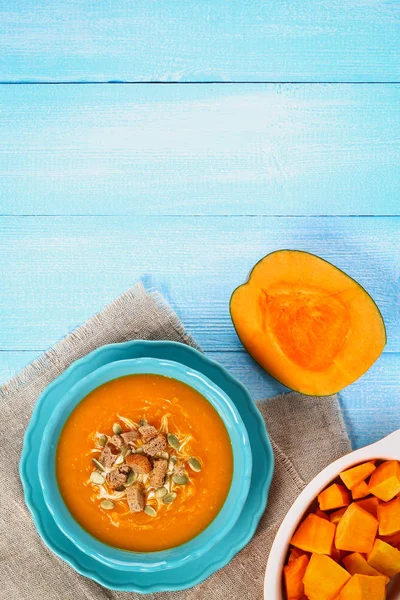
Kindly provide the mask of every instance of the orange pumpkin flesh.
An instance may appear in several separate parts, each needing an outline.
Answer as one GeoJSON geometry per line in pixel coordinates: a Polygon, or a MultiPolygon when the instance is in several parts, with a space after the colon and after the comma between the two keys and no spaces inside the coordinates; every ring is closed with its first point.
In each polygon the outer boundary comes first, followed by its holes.
{"type": "Polygon", "coordinates": [[[309,561],[309,557],[305,554],[291,561],[288,565],[284,567],[284,576],[287,596],[288,600],[301,600],[304,596],[304,587],[303,580],[309,561]]]}
{"type": "Polygon", "coordinates": [[[321,258],[302,251],[281,250],[266,256],[254,267],[247,282],[236,289],[231,297],[230,308],[232,320],[238,335],[250,355],[271,375],[288,387],[308,395],[329,395],[337,392],[353,382],[366,372],[381,354],[386,342],[386,335],[383,319],[374,301],[358,283],[343,272],[321,258]]]}

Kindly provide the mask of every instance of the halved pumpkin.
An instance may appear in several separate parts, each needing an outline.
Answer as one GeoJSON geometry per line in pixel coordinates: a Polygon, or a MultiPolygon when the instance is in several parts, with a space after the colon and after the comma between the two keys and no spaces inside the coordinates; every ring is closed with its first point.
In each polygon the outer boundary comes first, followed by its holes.
{"type": "Polygon", "coordinates": [[[236,289],[231,297],[230,310],[233,323],[238,335],[247,351],[266,371],[289,388],[310,395],[329,395],[337,392],[353,382],[366,372],[381,354],[386,342],[385,326],[380,311],[371,297],[355,280],[328,262],[312,254],[295,250],[280,250],[266,256],[254,267],[247,282],[236,289]]]}

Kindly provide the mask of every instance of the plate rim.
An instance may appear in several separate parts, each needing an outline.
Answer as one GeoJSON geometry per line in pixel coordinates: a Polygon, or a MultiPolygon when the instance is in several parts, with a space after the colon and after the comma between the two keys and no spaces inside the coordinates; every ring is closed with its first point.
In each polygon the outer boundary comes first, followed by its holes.
{"type": "MultiPolygon", "coordinates": [[[[19,474],[22,482],[25,502],[30,512],[39,535],[48,548],[80,574],[91,579],[106,588],[117,591],[129,591],[139,593],[153,593],[163,591],[175,591],[187,589],[199,584],[216,571],[228,564],[236,554],[248,544],[253,536],[266,507],[274,470],[274,455],[264,420],[255,403],[244,385],[228,372],[226,368],[189,345],[180,342],[165,340],[131,340],[129,341],[103,345],[73,362],[55,379],[43,390],[34,406],[31,417],[24,435],[23,444],[19,466],[19,474]],[[26,470],[29,453],[31,446],[31,436],[37,425],[45,398],[67,379],[75,370],[89,362],[101,354],[110,351],[117,351],[141,345],[145,347],[155,347],[159,348],[166,346],[179,348],[201,362],[205,363],[210,368],[218,371],[226,380],[239,388],[248,401],[252,415],[256,419],[258,432],[269,459],[269,466],[268,473],[259,489],[259,496],[257,500],[258,510],[254,511],[246,533],[237,544],[231,546],[224,556],[209,563],[198,573],[189,580],[181,584],[162,582],[139,587],[134,583],[123,583],[119,585],[114,582],[106,581],[95,572],[78,564],[74,558],[54,544],[47,534],[43,525],[41,515],[32,498],[32,487],[26,470]]],[[[214,381],[208,372],[207,376],[214,381]]]]}

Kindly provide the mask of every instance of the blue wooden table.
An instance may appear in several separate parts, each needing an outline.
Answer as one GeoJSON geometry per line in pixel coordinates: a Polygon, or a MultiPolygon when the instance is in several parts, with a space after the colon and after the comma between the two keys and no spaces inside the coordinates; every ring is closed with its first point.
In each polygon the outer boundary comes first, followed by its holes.
{"type": "Polygon", "coordinates": [[[0,379],[4,381],[140,278],[148,288],[159,288],[209,355],[222,363],[248,387],[255,398],[271,395],[283,388],[257,367],[243,350],[233,330],[228,311],[229,296],[260,257],[277,248],[297,248],[317,253],[353,275],[372,295],[381,309],[388,329],[388,344],[382,357],[364,377],[339,395],[353,445],[362,446],[400,427],[400,59],[400,3],[396,0],[202,0],[196,2],[60,0],[0,1],[0,379]]]}

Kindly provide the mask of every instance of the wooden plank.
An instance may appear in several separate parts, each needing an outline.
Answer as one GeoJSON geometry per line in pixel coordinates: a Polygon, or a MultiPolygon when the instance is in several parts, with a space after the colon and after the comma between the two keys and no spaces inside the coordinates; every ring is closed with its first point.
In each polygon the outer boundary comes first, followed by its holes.
{"type": "MultiPolygon", "coordinates": [[[[347,428],[354,447],[360,447],[376,441],[400,427],[400,354],[390,353],[385,353],[364,377],[340,393],[341,404],[347,428]]],[[[270,377],[244,352],[211,352],[206,353],[226,368],[245,385],[254,399],[268,398],[287,389],[270,377]]],[[[6,351],[0,353],[0,382],[5,382],[38,355],[39,351],[29,352],[6,351]]]]}
{"type": "MultiPolygon", "coordinates": [[[[400,354],[394,353],[384,353],[371,369],[360,379],[339,394],[341,406],[347,429],[354,448],[362,447],[378,440],[400,427],[400,354]]],[[[268,398],[287,389],[270,377],[245,353],[233,352],[229,353],[207,352],[210,356],[222,364],[247,387],[254,399],[268,398]]]]}
{"type": "Polygon", "coordinates": [[[273,2],[262,0],[204,0],[197,2],[150,0],[135,2],[128,0],[94,2],[90,0],[64,0],[55,4],[52,0],[15,0],[0,3],[0,31],[1,81],[284,81],[400,81],[400,64],[398,59],[400,6],[397,0],[288,0],[273,2]]]}
{"type": "Polygon", "coordinates": [[[37,351],[0,351],[0,385],[1,385],[7,382],[26,366],[38,357],[43,352],[37,351]]]}
{"type": "Polygon", "coordinates": [[[258,85],[94,86],[0,86],[0,211],[5,214],[132,214],[213,215],[217,214],[276,215],[399,215],[400,113],[400,86],[258,85]]]}
{"type": "Polygon", "coordinates": [[[147,287],[158,289],[169,299],[186,325],[206,351],[223,351],[241,348],[229,316],[229,299],[233,290],[245,280],[250,269],[262,256],[279,248],[298,248],[318,254],[356,278],[372,295],[381,309],[387,326],[388,336],[387,351],[400,352],[399,271],[400,258],[399,231],[400,218],[391,217],[373,218],[327,217],[321,218],[223,217],[1,217],[0,222],[0,263],[3,267],[0,276],[0,350],[30,350],[50,346],[141,278],[147,287]]]}

